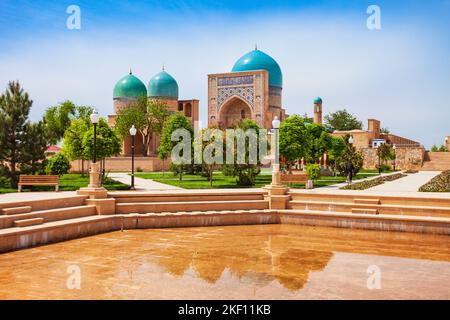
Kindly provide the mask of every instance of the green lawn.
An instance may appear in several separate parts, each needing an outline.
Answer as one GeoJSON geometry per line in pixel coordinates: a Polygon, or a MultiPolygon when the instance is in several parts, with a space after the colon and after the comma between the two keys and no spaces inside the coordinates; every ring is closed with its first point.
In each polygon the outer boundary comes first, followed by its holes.
{"type": "MultiPolygon", "coordinates": [[[[89,182],[89,178],[87,175],[83,177],[79,174],[67,174],[60,177],[59,182],[59,191],[74,191],[80,189],[78,188],[87,187],[89,182]]],[[[104,186],[108,190],[128,190],[129,186],[113,180],[108,178],[104,186]]],[[[55,187],[49,186],[34,186],[30,187],[24,187],[23,190],[24,192],[31,191],[53,191],[55,187]]],[[[8,193],[17,192],[17,189],[5,188],[0,188],[0,193],[8,193]]]]}
{"type": "MultiPolygon", "coordinates": [[[[195,189],[238,188],[242,188],[236,184],[236,178],[225,176],[220,172],[214,172],[214,180],[213,178],[212,188],[206,178],[199,175],[195,175],[185,174],[182,181],[180,181],[178,176],[174,176],[172,172],[167,172],[163,173],[159,172],[154,172],[150,173],[136,173],[135,176],[140,178],[149,179],[162,183],[187,189],[195,189]]],[[[315,183],[315,187],[321,187],[343,182],[347,181],[345,177],[327,177],[323,176],[315,183]]],[[[271,179],[272,179],[270,171],[265,171],[257,176],[254,188],[262,187],[271,183],[271,179]]],[[[374,176],[374,173],[360,173],[353,179],[356,180],[374,176]]],[[[305,188],[305,184],[291,184],[290,187],[295,188],[305,188]]]]}

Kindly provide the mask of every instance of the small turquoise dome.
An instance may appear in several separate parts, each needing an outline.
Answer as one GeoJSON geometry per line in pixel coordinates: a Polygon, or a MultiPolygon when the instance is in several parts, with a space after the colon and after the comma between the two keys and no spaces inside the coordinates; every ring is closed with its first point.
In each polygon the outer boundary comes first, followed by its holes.
{"type": "Polygon", "coordinates": [[[258,70],[267,70],[269,73],[269,86],[277,87],[282,88],[282,73],[280,68],[277,62],[271,57],[265,53],[259,50],[255,49],[241,57],[234,65],[231,72],[253,71],[258,70]]]}
{"type": "Polygon", "coordinates": [[[314,100],[314,104],[321,104],[322,103],[322,99],[320,97],[316,97],[314,100]]]}
{"type": "Polygon", "coordinates": [[[154,98],[169,98],[178,99],[178,85],[175,79],[169,74],[163,70],[163,71],[159,73],[150,79],[149,83],[148,88],[149,97],[154,98]]]}
{"type": "Polygon", "coordinates": [[[124,77],[119,80],[116,84],[114,88],[113,94],[113,98],[130,98],[147,97],[147,90],[145,84],[131,73],[131,70],[130,73],[124,77]]]}

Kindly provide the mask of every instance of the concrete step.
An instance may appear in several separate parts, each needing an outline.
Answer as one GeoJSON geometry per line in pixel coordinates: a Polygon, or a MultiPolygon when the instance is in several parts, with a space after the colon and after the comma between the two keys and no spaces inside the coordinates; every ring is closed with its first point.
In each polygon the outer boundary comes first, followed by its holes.
{"type": "Polygon", "coordinates": [[[14,221],[14,226],[17,227],[26,227],[30,226],[39,225],[44,223],[44,219],[42,218],[32,218],[30,219],[26,219],[14,221]]]}
{"type": "Polygon", "coordinates": [[[6,208],[0,209],[0,214],[5,215],[11,215],[27,213],[31,212],[32,208],[31,206],[22,206],[18,207],[6,208]]]}
{"type": "Polygon", "coordinates": [[[89,197],[82,195],[69,195],[65,196],[59,196],[55,198],[38,199],[21,201],[9,202],[0,203],[0,209],[9,208],[21,207],[26,206],[30,206],[33,212],[34,211],[52,209],[67,207],[72,207],[84,205],[86,200],[89,197]]]}
{"type": "Polygon", "coordinates": [[[15,214],[17,215],[0,216],[0,229],[12,227],[15,221],[19,219],[24,219],[43,218],[47,222],[76,218],[89,216],[96,215],[96,208],[93,204],[73,207],[52,209],[46,210],[37,211],[33,211],[29,213],[15,214]]]}
{"type": "Polygon", "coordinates": [[[309,210],[333,212],[352,212],[352,209],[361,209],[362,211],[372,209],[377,209],[379,214],[385,214],[408,215],[419,216],[442,217],[450,217],[450,208],[448,207],[425,206],[394,204],[378,204],[380,205],[362,204],[337,202],[315,201],[303,201],[295,200],[289,202],[289,208],[295,210],[309,210]]]}
{"type": "Polygon", "coordinates": [[[364,199],[360,198],[362,199],[354,199],[354,203],[357,204],[369,204],[376,205],[380,204],[380,199],[364,199]]]}
{"type": "Polygon", "coordinates": [[[360,208],[352,208],[351,212],[357,214],[379,214],[378,209],[360,208]]]}
{"type": "Polygon", "coordinates": [[[200,201],[178,202],[147,202],[125,203],[120,203],[116,204],[116,214],[163,212],[183,212],[221,210],[246,210],[269,209],[269,202],[265,200],[240,200],[238,201],[200,201]]]}
{"type": "Polygon", "coordinates": [[[137,196],[119,197],[115,198],[117,203],[134,203],[147,202],[145,203],[154,202],[180,202],[203,201],[219,201],[252,200],[263,200],[265,196],[261,193],[259,194],[250,194],[236,195],[232,194],[212,195],[205,194],[201,195],[182,195],[160,196],[156,195],[144,196],[137,196]]]}

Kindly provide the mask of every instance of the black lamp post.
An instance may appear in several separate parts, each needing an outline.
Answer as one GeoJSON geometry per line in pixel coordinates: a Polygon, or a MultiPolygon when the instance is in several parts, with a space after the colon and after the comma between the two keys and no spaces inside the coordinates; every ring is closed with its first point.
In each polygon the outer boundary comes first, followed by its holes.
{"type": "Polygon", "coordinates": [[[394,143],[393,147],[394,153],[394,158],[393,169],[395,173],[396,170],[396,146],[394,143]]]}
{"type": "Polygon", "coordinates": [[[348,160],[347,165],[348,176],[347,177],[348,183],[350,184],[352,183],[353,173],[353,165],[352,160],[353,146],[354,140],[353,136],[350,136],[348,140],[349,148],[348,160]]]}
{"type": "Polygon", "coordinates": [[[380,176],[382,171],[381,168],[381,153],[379,148],[381,147],[379,145],[377,150],[378,158],[378,172],[380,176]]]}
{"type": "Polygon", "coordinates": [[[131,183],[131,190],[135,190],[134,179],[134,165],[135,147],[135,136],[137,132],[137,130],[133,124],[129,131],[132,139],[132,148],[131,146],[132,152],[132,164],[131,183]]]}
{"type": "Polygon", "coordinates": [[[94,134],[93,159],[93,163],[96,163],[96,128],[99,121],[100,117],[97,111],[95,109],[91,115],[90,114],[90,119],[94,127],[94,134]]]}

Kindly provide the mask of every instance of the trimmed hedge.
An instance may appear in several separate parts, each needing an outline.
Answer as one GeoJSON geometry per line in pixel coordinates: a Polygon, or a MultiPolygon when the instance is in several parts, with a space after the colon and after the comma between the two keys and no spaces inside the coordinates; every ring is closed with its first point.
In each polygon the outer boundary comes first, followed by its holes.
{"type": "Polygon", "coordinates": [[[365,190],[382,184],[389,181],[392,181],[408,176],[402,173],[397,173],[391,175],[380,177],[370,180],[363,181],[348,185],[340,188],[340,189],[345,190],[365,190]]]}
{"type": "Polygon", "coordinates": [[[419,192],[450,192],[450,170],[446,170],[448,171],[444,171],[440,174],[433,178],[428,182],[419,188],[419,192]]]}

